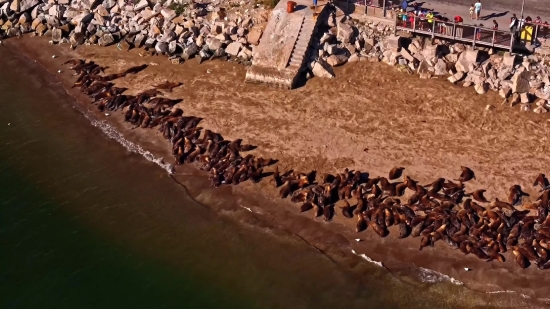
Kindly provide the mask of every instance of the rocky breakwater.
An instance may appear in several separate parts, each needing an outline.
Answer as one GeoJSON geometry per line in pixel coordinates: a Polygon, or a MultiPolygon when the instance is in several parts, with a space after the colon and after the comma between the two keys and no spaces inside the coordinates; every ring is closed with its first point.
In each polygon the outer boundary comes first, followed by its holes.
{"type": "Polygon", "coordinates": [[[173,63],[178,64],[190,58],[196,57],[201,60],[216,58],[235,59],[247,64],[252,56],[252,48],[259,42],[269,11],[258,5],[247,5],[251,8],[237,7],[226,1],[213,1],[208,4],[185,2],[137,0],[133,2],[122,0],[0,0],[0,38],[20,36],[25,33],[32,33],[39,36],[51,36],[51,44],[70,44],[72,49],[84,44],[90,45],[94,44],[105,46],[116,44],[120,50],[128,50],[135,47],[145,49],[154,54],[167,55],[173,63]]]}
{"type": "Polygon", "coordinates": [[[387,24],[376,22],[360,22],[349,17],[338,14],[337,9],[333,9],[330,13],[326,15],[321,26],[316,39],[312,47],[311,57],[308,66],[314,76],[331,78],[335,76],[332,68],[350,62],[364,61],[381,57],[385,44],[384,39],[394,32],[394,27],[387,24]]]}

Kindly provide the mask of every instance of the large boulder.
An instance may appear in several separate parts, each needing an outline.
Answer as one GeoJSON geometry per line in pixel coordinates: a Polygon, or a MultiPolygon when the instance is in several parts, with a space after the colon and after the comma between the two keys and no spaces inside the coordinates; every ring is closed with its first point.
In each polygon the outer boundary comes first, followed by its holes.
{"type": "Polygon", "coordinates": [[[214,37],[211,37],[206,39],[206,43],[209,49],[212,51],[218,50],[220,48],[222,44],[220,40],[214,37]]]}
{"type": "Polygon", "coordinates": [[[21,0],[20,3],[20,12],[23,12],[28,10],[39,4],[41,2],[38,0],[21,0]]]}
{"type": "Polygon", "coordinates": [[[85,38],[84,34],[80,32],[79,33],[73,32],[69,39],[70,44],[71,44],[74,46],[80,45],[84,44],[85,40],[85,38]]]}
{"type": "Polygon", "coordinates": [[[258,45],[263,32],[263,30],[259,27],[253,27],[249,32],[247,35],[247,40],[249,44],[254,45],[258,45]]]}
{"type": "Polygon", "coordinates": [[[353,40],[354,31],[352,26],[345,23],[338,23],[337,32],[337,39],[343,43],[349,43],[353,40]]]}
{"type": "Polygon", "coordinates": [[[314,76],[326,78],[334,78],[334,73],[331,66],[329,65],[325,62],[321,60],[315,62],[312,66],[312,72],[314,76]]]}
{"type": "Polygon", "coordinates": [[[327,62],[330,66],[334,67],[342,65],[347,62],[348,58],[349,57],[343,54],[339,54],[337,55],[332,55],[327,58],[327,62]]]}
{"type": "Polygon", "coordinates": [[[232,42],[225,48],[226,53],[232,56],[237,56],[242,48],[242,44],[238,42],[232,42]]]}
{"type": "Polygon", "coordinates": [[[134,7],[134,10],[137,11],[141,10],[149,6],[149,4],[147,0],[143,0],[139,1],[134,7]]]}
{"type": "Polygon", "coordinates": [[[99,38],[98,43],[101,46],[107,46],[113,44],[115,40],[112,34],[108,33],[106,34],[105,34],[99,38]]]}
{"type": "Polygon", "coordinates": [[[168,44],[165,42],[157,42],[155,46],[155,49],[158,53],[163,54],[168,53],[168,44]]]}
{"type": "Polygon", "coordinates": [[[446,75],[447,73],[447,69],[445,61],[441,60],[443,59],[438,59],[437,63],[434,66],[434,74],[438,76],[446,75]]]}
{"type": "Polygon", "coordinates": [[[522,71],[524,72],[519,72],[515,74],[512,78],[512,92],[515,93],[525,93],[529,92],[530,88],[530,84],[529,84],[532,73],[529,71],[522,71]]]}

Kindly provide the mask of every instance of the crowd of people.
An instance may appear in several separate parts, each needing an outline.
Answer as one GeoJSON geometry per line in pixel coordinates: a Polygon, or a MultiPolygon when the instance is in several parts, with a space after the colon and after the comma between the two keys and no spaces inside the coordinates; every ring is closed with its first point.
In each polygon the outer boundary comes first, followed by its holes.
{"type": "MultiPolygon", "coordinates": [[[[397,11],[398,19],[404,27],[415,25],[420,30],[432,31],[434,21],[441,22],[451,22],[450,19],[440,14],[436,15],[433,10],[424,9],[416,2],[411,2],[408,0],[402,0],[399,5],[392,8],[397,11]]],[[[550,24],[546,21],[543,22],[540,15],[533,21],[530,15],[523,19],[516,16],[516,14],[512,14],[508,27],[511,34],[519,36],[523,40],[533,35],[533,28],[538,25],[544,27],[538,27],[542,34],[550,33],[550,24]]],[[[478,0],[476,3],[472,4],[469,10],[469,14],[470,20],[478,20],[483,19],[481,16],[482,7],[481,0],[478,0]]],[[[504,30],[499,28],[499,25],[496,19],[493,19],[490,28],[483,24],[469,23],[467,25],[481,27],[476,29],[475,35],[477,40],[481,39],[482,28],[494,30],[504,30]]],[[[464,24],[464,18],[458,15],[453,18],[452,22],[459,24],[464,24]]]]}

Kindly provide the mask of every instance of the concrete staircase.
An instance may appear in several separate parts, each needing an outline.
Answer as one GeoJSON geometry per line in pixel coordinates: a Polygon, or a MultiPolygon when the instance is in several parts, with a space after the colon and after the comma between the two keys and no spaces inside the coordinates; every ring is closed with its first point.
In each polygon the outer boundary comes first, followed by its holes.
{"type": "Polygon", "coordinates": [[[281,0],[272,14],[265,31],[254,53],[252,66],[248,70],[245,78],[245,82],[252,83],[259,83],[282,88],[291,89],[295,86],[309,56],[309,49],[318,18],[314,18],[314,11],[306,5],[302,5],[302,8],[290,14],[286,13],[285,7],[287,2],[281,0]]]}
{"type": "Polygon", "coordinates": [[[287,69],[293,70],[300,71],[308,54],[307,52],[310,46],[311,38],[315,28],[315,21],[313,17],[313,10],[307,9],[301,28],[296,41],[289,61],[287,65],[287,69]]]}

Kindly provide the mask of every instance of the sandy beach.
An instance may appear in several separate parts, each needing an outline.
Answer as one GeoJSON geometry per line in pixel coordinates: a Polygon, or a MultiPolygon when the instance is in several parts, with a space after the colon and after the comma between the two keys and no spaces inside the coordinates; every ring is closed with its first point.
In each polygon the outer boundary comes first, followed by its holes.
{"type": "MultiPolygon", "coordinates": [[[[493,92],[479,97],[472,89],[451,85],[443,79],[422,80],[415,76],[402,73],[381,63],[362,62],[336,68],[337,78],[332,80],[312,79],[299,89],[286,91],[244,83],[246,68],[230,62],[213,61],[200,64],[192,60],[182,65],[173,65],[164,57],[140,57],[138,49],[123,53],[114,46],[106,48],[83,46],[72,52],[65,46],[49,46],[46,38],[24,38],[5,41],[6,47],[37,61],[63,83],[70,94],[99,119],[106,121],[123,134],[125,138],[171,163],[170,146],[156,130],[131,129],[119,112],[108,117],[101,113],[76,89],[70,89],[75,77],[61,64],[68,58],[84,58],[108,67],[107,74],[145,63],[150,64],[144,71],[115,81],[118,86],[129,88],[128,93],[133,94],[165,80],[183,82],[184,86],[173,90],[169,97],[183,99],[182,107],[185,114],[203,117],[202,127],[221,133],[227,139],[242,138],[245,142],[259,146],[253,153],[257,156],[278,159],[280,170],[292,169],[305,172],[313,171],[336,173],[346,168],[367,172],[373,176],[384,176],[395,166],[405,166],[404,174],[427,184],[439,177],[455,180],[460,174],[460,165],[470,166],[476,172],[477,180],[465,184],[467,192],[484,188],[488,199],[504,198],[509,187],[519,183],[533,200],[538,196],[532,185],[534,178],[550,164],[545,142],[550,131],[549,123],[546,116],[533,113],[521,113],[518,107],[510,108],[493,92]]],[[[258,224],[295,233],[330,256],[338,256],[342,264],[352,267],[359,259],[349,254],[351,250],[368,256],[396,274],[420,267],[434,270],[458,280],[470,289],[483,292],[514,291],[526,295],[512,294],[502,304],[519,305],[526,301],[536,305],[549,295],[550,277],[534,267],[522,271],[508,252],[505,263],[494,262],[488,263],[451,249],[440,241],[433,247],[418,251],[419,239],[396,239],[394,226],[387,238],[380,238],[371,230],[358,234],[354,233],[355,220],[350,220],[339,214],[329,223],[313,220],[310,213],[300,214],[297,205],[279,199],[277,191],[267,178],[258,184],[244,183],[238,186],[225,186],[215,189],[209,188],[205,173],[186,165],[176,168],[175,178],[182,183],[196,200],[221,211],[227,208],[242,208],[244,223],[252,225],[258,224]],[[232,195],[231,202],[221,197],[232,195]],[[355,243],[355,237],[365,241],[355,243]]]]}

